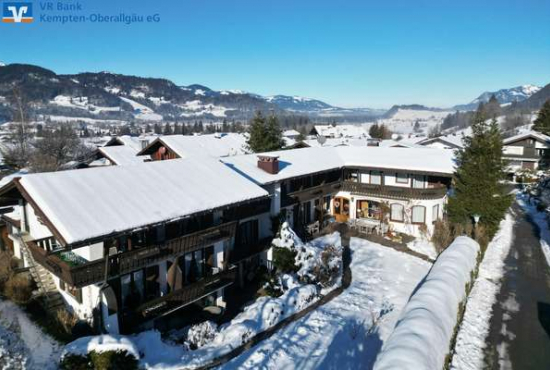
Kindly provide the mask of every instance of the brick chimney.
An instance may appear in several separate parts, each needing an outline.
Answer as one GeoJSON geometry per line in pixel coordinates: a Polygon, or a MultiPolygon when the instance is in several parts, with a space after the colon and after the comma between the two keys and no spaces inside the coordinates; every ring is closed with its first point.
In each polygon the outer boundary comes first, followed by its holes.
{"type": "Polygon", "coordinates": [[[278,156],[266,155],[258,155],[258,160],[257,164],[259,168],[270,174],[277,174],[279,171],[279,163],[278,156]]]}

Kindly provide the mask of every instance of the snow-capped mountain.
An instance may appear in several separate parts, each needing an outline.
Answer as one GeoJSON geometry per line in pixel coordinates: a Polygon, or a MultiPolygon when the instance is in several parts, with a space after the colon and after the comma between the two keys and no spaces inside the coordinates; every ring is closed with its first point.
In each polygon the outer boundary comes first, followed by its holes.
{"type": "Polygon", "coordinates": [[[542,88],[534,85],[528,84],[524,85],[506,89],[502,89],[497,91],[491,92],[485,92],[468,104],[458,105],[453,108],[460,110],[475,110],[480,102],[487,103],[493,94],[501,105],[508,104],[514,102],[519,102],[527,99],[539,91],[542,88]]]}
{"type": "Polygon", "coordinates": [[[1,61],[0,62],[0,67],[3,67],[7,65],[7,64],[1,61]]]}
{"type": "Polygon", "coordinates": [[[8,106],[2,103],[12,92],[12,84],[17,84],[26,98],[32,105],[34,115],[54,121],[65,121],[102,122],[112,124],[131,121],[190,120],[197,119],[219,121],[224,119],[247,120],[253,116],[256,111],[271,112],[278,114],[307,115],[323,117],[335,117],[356,120],[362,120],[384,112],[366,108],[350,109],[335,107],[315,99],[281,95],[266,97],[240,90],[228,90],[216,91],[199,84],[179,86],[166,79],[124,75],[106,71],[100,72],[87,72],[70,75],[62,75],[38,66],[19,64],[0,66],[0,122],[8,120],[10,116],[8,106]]]}
{"type": "Polygon", "coordinates": [[[275,104],[283,109],[300,112],[320,111],[319,110],[334,108],[334,107],[324,102],[315,99],[297,96],[276,95],[272,96],[265,97],[265,100],[271,103],[275,104]]]}

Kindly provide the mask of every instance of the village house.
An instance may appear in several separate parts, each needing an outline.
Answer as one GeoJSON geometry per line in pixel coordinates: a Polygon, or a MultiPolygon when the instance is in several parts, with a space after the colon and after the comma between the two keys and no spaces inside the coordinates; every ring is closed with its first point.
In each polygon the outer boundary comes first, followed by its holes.
{"type": "Polygon", "coordinates": [[[0,188],[0,205],[14,209],[1,217],[7,226],[2,233],[3,242],[23,264],[31,269],[39,287],[59,295],[66,306],[83,320],[90,322],[100,332],[125,333],[148,328],[167,329],[174,318],[183,321],[207,314],[218,315],[235,304],[234,297],[260,265],[269,267],[272,255],[273,222],[286,220],[304,237],[315,235],[331,222],[347,222],[359,233],[393,235],[403,233],[415,236],[430,235],[436,220],[442,218],[453,171],[453,151],[411,148],[347,147],[289,149],[270,153],[222,157],[218,159],[201,156],[120,166],[27,175],[13,178],[0,188]]]}
{"type": "Polygon", "coordinates": [[[153,161],[180,158],[187,158],[208,156],[209,157],[215,158],[239,155],[248,153],[247,144],[247,139],[245,135],[236,133],[217,133],[214,134],[190,136],[178,135],[171,135],[161,136],[154,140],[137,154],[138,156],[150,155],[153,161]]]}
{"type": "Polygon", "coordinates": [[[431,233],[436,220],[442,217],[447,199],[447,191],[451,184],[454,169],[453,152],[428,149],[361,147],[308,148],[232,157],[222,159],[228,166],[261,186],[271,194],[272,214],[282,213],[295,229],[303,234],[314,233],[331,220],[351,223],[361,231],[368,232],[392,231],[418,236],[423,232],[431,233]]]}
{"type": "Polygon", "coordinates": [[[540,133],[532,131],[529,131],[504,139],[503,157],[508,163],[508,172],[512,175],[521,170],[529,170],[536,171],[539,167],[544,156],[550,148],[550,137],[540,133]]]}
{"type": "Polygon", "coordinates": [[[214,313],[227,306],[227,292],[247,274],[244,269],[260,261],[265,238],[272,237],[269,199],[266,191],[214,159],[203,158],[191,160],[181,159],[130,166],[116,166],[91,169],[27,175],[13,180],[0,189],[2,206],[12,206],[15,210],[2,219],[7,225],[8,248],[33,271],[40,288],[58,292],[68,307],[82,319],[92,323],[97,330],[113,333],[123,333],[150,327],[164,329],[170,314],[179,310],[181,317],[191,317],[204,309],[214,313]]]}

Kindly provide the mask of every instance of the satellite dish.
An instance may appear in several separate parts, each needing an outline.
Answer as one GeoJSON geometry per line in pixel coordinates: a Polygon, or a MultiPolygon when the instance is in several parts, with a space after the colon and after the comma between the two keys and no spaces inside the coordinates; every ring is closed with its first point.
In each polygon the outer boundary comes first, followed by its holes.
{"type": "Polygon", "coordinates": [[[317,139],[318,143],[322,146],[326,143],[326,137],[325,137],[322,135],[317,135],[317,139]]]}

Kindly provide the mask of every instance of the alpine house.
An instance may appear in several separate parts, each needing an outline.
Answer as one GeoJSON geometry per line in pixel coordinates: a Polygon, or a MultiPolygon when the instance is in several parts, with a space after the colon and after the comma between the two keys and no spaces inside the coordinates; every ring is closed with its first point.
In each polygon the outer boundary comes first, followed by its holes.
{"type": "Polygon", "coordinates": [[[32,174],[13,178],[0,189],[0,204],[14,210],[1,216],[7,227],[8,248],[32,270],[39,286],[60,295],[65,305],[100,332],[125,333],[149,328],[168,329],[175,315],[182,319],[195,317],[205,312],[218,312],[235,304],[241,288],[246,286],[249,273],[261,265],[270,267],[273,219],[286,220],[303,236],[314,235],[331,222],[347,222],[360,233],[404,233],[414,235],[431,232],[435,221],[442,217],[454,168],[452,151],[411,148],[352,147],[322,147],[214,158],[200,155],[189,158],[162,157],[150,162],[49,173],[32,174]]]}

